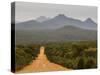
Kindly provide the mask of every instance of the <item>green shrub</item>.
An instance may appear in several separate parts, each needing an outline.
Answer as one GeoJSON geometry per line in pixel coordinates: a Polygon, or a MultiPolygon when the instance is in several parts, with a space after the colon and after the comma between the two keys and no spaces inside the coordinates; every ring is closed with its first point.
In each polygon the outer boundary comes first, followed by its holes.
{"type": "Polygon", "coordinates": [[[84,69],[84,67],[85,63],[83,58],[80,58],[78,63],[77,66],[78,69],[84,69]]]}

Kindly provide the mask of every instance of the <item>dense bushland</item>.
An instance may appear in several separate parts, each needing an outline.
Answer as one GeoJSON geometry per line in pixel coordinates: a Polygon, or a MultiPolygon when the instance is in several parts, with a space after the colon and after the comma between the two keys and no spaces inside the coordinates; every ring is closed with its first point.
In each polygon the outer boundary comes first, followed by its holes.
{"type": "Polygon", "coordinates": [[[45,43],[41,43],[26,45],[16,45],[16,70],[18,70],[27,65],[31,63],[33,59],[34,60],[36,58],[39,52],[39,48],[42,46],[46,47],[45,48],[45,53],[50,61],[68,68],[73,69],[83,69],[96,68],[97,66],[97,42],[95,41],[68,41],[66,42],[53,42],[45,43]]]}
{"type": "Polygon", "coordinates": [[[15,63],[16,67],[16,70],[19,70],[25,66],[31,63],[33,59],[34,60],[36,56],[37,58],[37,54],[39,53],[39,47],[38,46],[40,45],[17,45],[16,48],[16,59],[15,57],[16,61],[16,65],[15,63]]]}

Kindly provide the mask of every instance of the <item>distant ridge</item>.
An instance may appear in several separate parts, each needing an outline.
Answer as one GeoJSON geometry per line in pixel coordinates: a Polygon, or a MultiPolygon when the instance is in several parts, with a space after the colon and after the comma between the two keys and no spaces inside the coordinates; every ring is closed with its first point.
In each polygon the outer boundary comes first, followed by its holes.
{"type": "Polygon", "coordinates": [[[58,14],[58,15],[50,19],[49,17],[49,19],[44,16],[41,16],[35,20],[32,20],[20,23],[16,23],[16,29],[37,29],[35,30],[43,29],[41,30],[48,29],[54,29],[61,28],[61,27],[69,25],[78,27],[83,29],[96,30],[97,28],[97,24],[90,18],[89,18],[84,21],[80,21],[82,20],[75,19],[68,17],[63,14],[58,14]]]}
{"type": "Polygon", "coordinates": [[[56,42],[65,41],[69,41],[84,40],[96,40],[97,38],[97,31],[95,30],[89,30],[76,27],[72,26],[65,26],[58,29],[48,30],[16,30],[16,35],[17,39],[16,37],[17,43],[30,43],[37,42],[35,43],[42,42],[54,42],[58,41],[56,42]]]}

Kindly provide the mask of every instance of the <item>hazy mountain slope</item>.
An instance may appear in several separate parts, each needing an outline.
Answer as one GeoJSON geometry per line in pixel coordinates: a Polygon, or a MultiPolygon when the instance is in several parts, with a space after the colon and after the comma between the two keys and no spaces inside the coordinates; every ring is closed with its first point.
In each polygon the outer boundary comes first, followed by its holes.
{"type": "Polygon", "coordinates": [[[79,20],[68,17],[62,14],[60,14],[51,19],[43,22],[42,24],[45,26],[49,27],[50,28],[59,28],[65,26],[70,25],[78,27],[85,29],[96,30],[97,28],[97,24],[93,21],[91,21],[93,20],[89,18],[84,21],[79,20]]]}
{"type": "Polygon", "coordinates": [[[60,41],[69,40],[67,41],[76,40],[96,40],[97,38],[97,31],[91,30],[87,30],[71,26],[64,26],[64,27],[54,30],[42,30],[38,31],[32,30],[16,30],[16,35],[17,39],[16,37],[17,43],[23,43],[27,42],[28,43],[36,42],[40,42],[47,41],[45,42],[52,41],[60,41]]]}
{"type": "Polygon", "coordinates": [[[34,20],[30,20],[30,21],[23,22],[15,24],[16,31],[17,30],[26,30],[37,29],[41,28],[40,23],[34,20]]]}
{"type": "Polygon", "coordinates": [[[34,20],[31,20],[26,22],[18,23],[16,25],[16,29],[33,29],[37,30],[42,29],[42,30],[47,29],[55,29],[65,26],[70,25],[78,27],[85,29],[96,30],[97,28],[97,24],[90,18],[89,18],[84,21],[79,20],[68,17],[63,14],[60,14],[50,19],[47,19],[46,21],[46,17],[44,21],[43,16],[42,18],[42,22],[40,22],[37,20],[38,21],[34,20]]]}

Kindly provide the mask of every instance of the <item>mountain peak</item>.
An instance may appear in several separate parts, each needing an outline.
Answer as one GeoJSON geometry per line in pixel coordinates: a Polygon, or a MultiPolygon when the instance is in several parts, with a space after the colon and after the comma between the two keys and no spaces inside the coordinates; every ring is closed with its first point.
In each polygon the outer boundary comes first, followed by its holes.
{"type": "Polygon", "coordinates": [[[63,14],[59,14],[55,17],[58,18],[68,18],[63,14]]]}
{"type": "Polygon", "coordinates": [[[92,22],[94,21],[90,18],[88,18],[84,21],[87,22],[92,22]]]}

